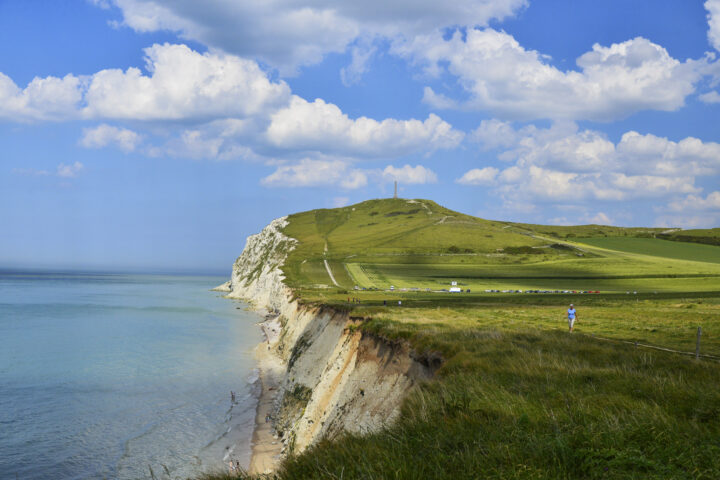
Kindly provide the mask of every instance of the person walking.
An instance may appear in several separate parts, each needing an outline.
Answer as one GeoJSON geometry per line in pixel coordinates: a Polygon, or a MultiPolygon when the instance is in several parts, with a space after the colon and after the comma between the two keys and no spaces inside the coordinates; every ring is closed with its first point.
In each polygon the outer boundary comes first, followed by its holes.
{"type": "Polygon", "coordinates": [[[569,331],[572,332],[574,327],[575,322],[577,318],[577,313],[575,309],[573,304],[570,304],[569,308],[567,312],[567,315],[569,327],[569,331]]]}

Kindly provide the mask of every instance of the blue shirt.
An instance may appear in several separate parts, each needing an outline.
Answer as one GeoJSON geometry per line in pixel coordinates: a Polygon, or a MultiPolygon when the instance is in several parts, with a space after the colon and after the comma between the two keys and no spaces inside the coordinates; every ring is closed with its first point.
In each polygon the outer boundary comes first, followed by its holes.
{"type": "Polygon", "coordinates": [[[569,310],[568,308],[568,318],[570,319],[574,319],[576,314],[576,312],[574,308],[570,308],[569,310]]]}

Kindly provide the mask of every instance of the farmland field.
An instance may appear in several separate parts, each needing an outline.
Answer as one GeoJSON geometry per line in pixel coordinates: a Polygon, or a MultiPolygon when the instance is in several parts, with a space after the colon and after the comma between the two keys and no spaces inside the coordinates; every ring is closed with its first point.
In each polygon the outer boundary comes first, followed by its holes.
{"type": "Polygon", "coordinates": [[[451,211],[428,200],[389,199],[369,201],[343,208],[318,210],[292,215],[285,233],[301,241],[284,266],[288,282],[293,287],[314,286],[320,288],[333,286],[322,261],[327,260],[336,279],[342,288],[411,288],[441,290],[455,281],[465,290],[597,290],[605,293],[633,291],[646,292],[697,292],[720,291],[720,247],[642,237],[660,232],[656,229],[592,226],[558,227],[490,221],[451,211]]]}
{"type": "MultiPolygon", "coordinates": [[[[517,263],[477,263],[478,259],[468,259],[467,263],[439,263],[444,257],[435,257],[438,263],[392,263],[374,261],[368,258],[362,263],[347,263],[347,268],[359,287],[389,288],[391,285],[398,288],[426,288],[437,289],[448,288],[451,281],[457,281],[461,287],[473,289],[501,289],[599,290],[604,292],[635,291],[720,291],[720,264],[660,257],[605,249],[589,249],[595,256],[591,258],[578,257],[566,259],[519,263],[523,259],[516,259],[517,263]]],[[[691,256],[685,249],[686,245],[679,242],[665,242],[679,245],[677,256],[691,256]]],[[[634,238],[617,238],[619,244],[634,238]]],[[[706,245],[692,245],[716,249],[720,248],[706,245]]]]}
{"type": "Polygon", "coordinates": [[[586,244],[607,249],[633,253],[676,259],[704,262],[720,263],[720,247],[716,246],[649,238],[605,237],[596,238],[577,238],[576,241],[586,244]]]}
{"type": "Polygon", "coordinates": [[[720,276],[716,273],[712,275],[678,274],[674,276],[618,275],[608,269],[605,274],[589,275],[569,270],[556,270],[542,265],[532,269],[528,266],[508,267],[486,267],[474,265],[420,265],[374,264],[347,264],[348,269],[356,280],[357,286],[386,289],[392,286],[396,288],[429,288],[435,290],[450,287],[451,281],[457,281],[459,286],[473,291],[491,289],[517,289],[524,290],[533,289],[556,290],[598,290],[603,292],[638,291],[717,291],[720,287],[720,276]]]}

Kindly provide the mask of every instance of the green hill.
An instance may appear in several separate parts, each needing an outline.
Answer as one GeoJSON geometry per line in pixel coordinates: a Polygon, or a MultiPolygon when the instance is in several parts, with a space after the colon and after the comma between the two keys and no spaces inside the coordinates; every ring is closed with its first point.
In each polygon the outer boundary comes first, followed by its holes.
{"type": "Polygon", "coordinates": [[[485,220],[450,210],[429,200],[385,199],[367,201],[342,208],[313,210],[291,215],[284,233],[299,240],[299,246],[290,254],[284,268],[288,284],[296,288],[324,288],[334,286],[327,269],[342,289],[358,288],[441,290],[455,280],[462,288],[474,291],[497,290],[587,290],[607,292],[643,291],[720,291],[720,247],[650,239],[661,229],[615,227],[592,225],[558,227],[485,220]]]}
{"type": "Polygon", "coordinates": [[[548,236],[560,239],[571,239],[579,237],[587,238],[604,237],[652,237],[668,229],[660,228],[628,227],[620,227],[592,224],[588,225],[568,226],[545,225],[529,224],[510,222],[506,224],[509,225],[516,231],[521,232],[526,232],[548,236]]]}

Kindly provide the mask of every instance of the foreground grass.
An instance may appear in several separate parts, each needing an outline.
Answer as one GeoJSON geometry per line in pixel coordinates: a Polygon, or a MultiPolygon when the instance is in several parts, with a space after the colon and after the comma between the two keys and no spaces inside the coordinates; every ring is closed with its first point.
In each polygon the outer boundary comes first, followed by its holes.
{"type": "Polygon", "coordinates": [[[456,348],[436,381],[423,386],[405,402],[400,421],[385,432],[364,437],[348,436],[332,442],[326,440],[302,455],[288,459],[278,474],[279,478],[693,478],[720,478],[720,392],[717,386],[720,379],[717,365],[637,350],[632,347],[601,345],[591,339],[559,332],[499,332],[495,330],[457,332],[449,341],[456,348]]]}
{"type": "Polygon", "coordinates": [[[720,356],[720,292],[704,292],[625,295],[497,294],[464,294],[460,295],[415,293],[361,292],[342,293],[334,292],[304,291],[302,295],[307,302],[331,305],[340,309],[352,308],[354,316],[373,318],[373,325],[381,324],[383,336],[407,338],[421,348],[425,348],[423,341],[451,329],[491,328],[506,331],[566,331],[565,311],[570,302],[577,306],[579,319],[575,331],[579,334],[642,343],[694,353],[697,328],[702,326],[701,353],[720,356]],[[360,298],[360,305],[346,303],[349,295],[360,298]],[[402,307],[397,306],[398,300],[402,301],[402,307]]]}
{"type": "MultiPolygon", "coordinates": [[[[720,357],[720,298],[713,296],[702,298],[634,299],[616,298],[611,300],[606,298],[586,296],[581,298],[511,298],[495,297],[494,302],[473,305],[448,303],[411,308],[385,308],[369,306],[356,310],[357,314],[374,317],[375,328],[385,336],[406,338],[421,348],[431,348],[430,344],[426,345],[436,335],[441,338],[449,331],[464,332],[479,328],[487,328],[507,332],[527,331],[562,332],[567,330],[565,311],[569,302],[574,302],[578,311],[578,322],[575,329],[576,334],[642,343],[694,353],[697,327],[702,327],[701,352],[720,357]]],[[[437,345],[439,339],[433,340],[432,348],[450,349],[454,340],[451,336],[451,343],[443,346],[437,345]]]]}
{"type": "MultiPolygon", "coordinates": [[[[360,328],[390,338],[406,339],[419,351],[441,352],[446,361],[433,380],[420,386],[404,403],[399,421],[383,432],[362,437],[350,435],[323,441],[304,453],[285,460],[274,479],[327,478],[400,479],[517,478],[679,478],[720,479],[720,363],[599,340],[591,335],[601,333],[620,339],[636,339],[644,334],[659,344],[688,348],[687,333],[692,335],[691,316],[705,322],[707,331],[717,332],[720,322],[718,297],[682,299],[666,298],[633,302],[616,298],[589,297],[580,310],[580,323],[574,334],[567,333],[560,306],[546,304],[557,299],[524,298],[517,304],[500,303],[442,304],[439,297],[433,307],[392,308],[375,305],[370,298],[352,313],[368,318],[360,328]]],[[[720,353],[720,340],[713,333],[705,344],[709,350],[720,353]]]]}

